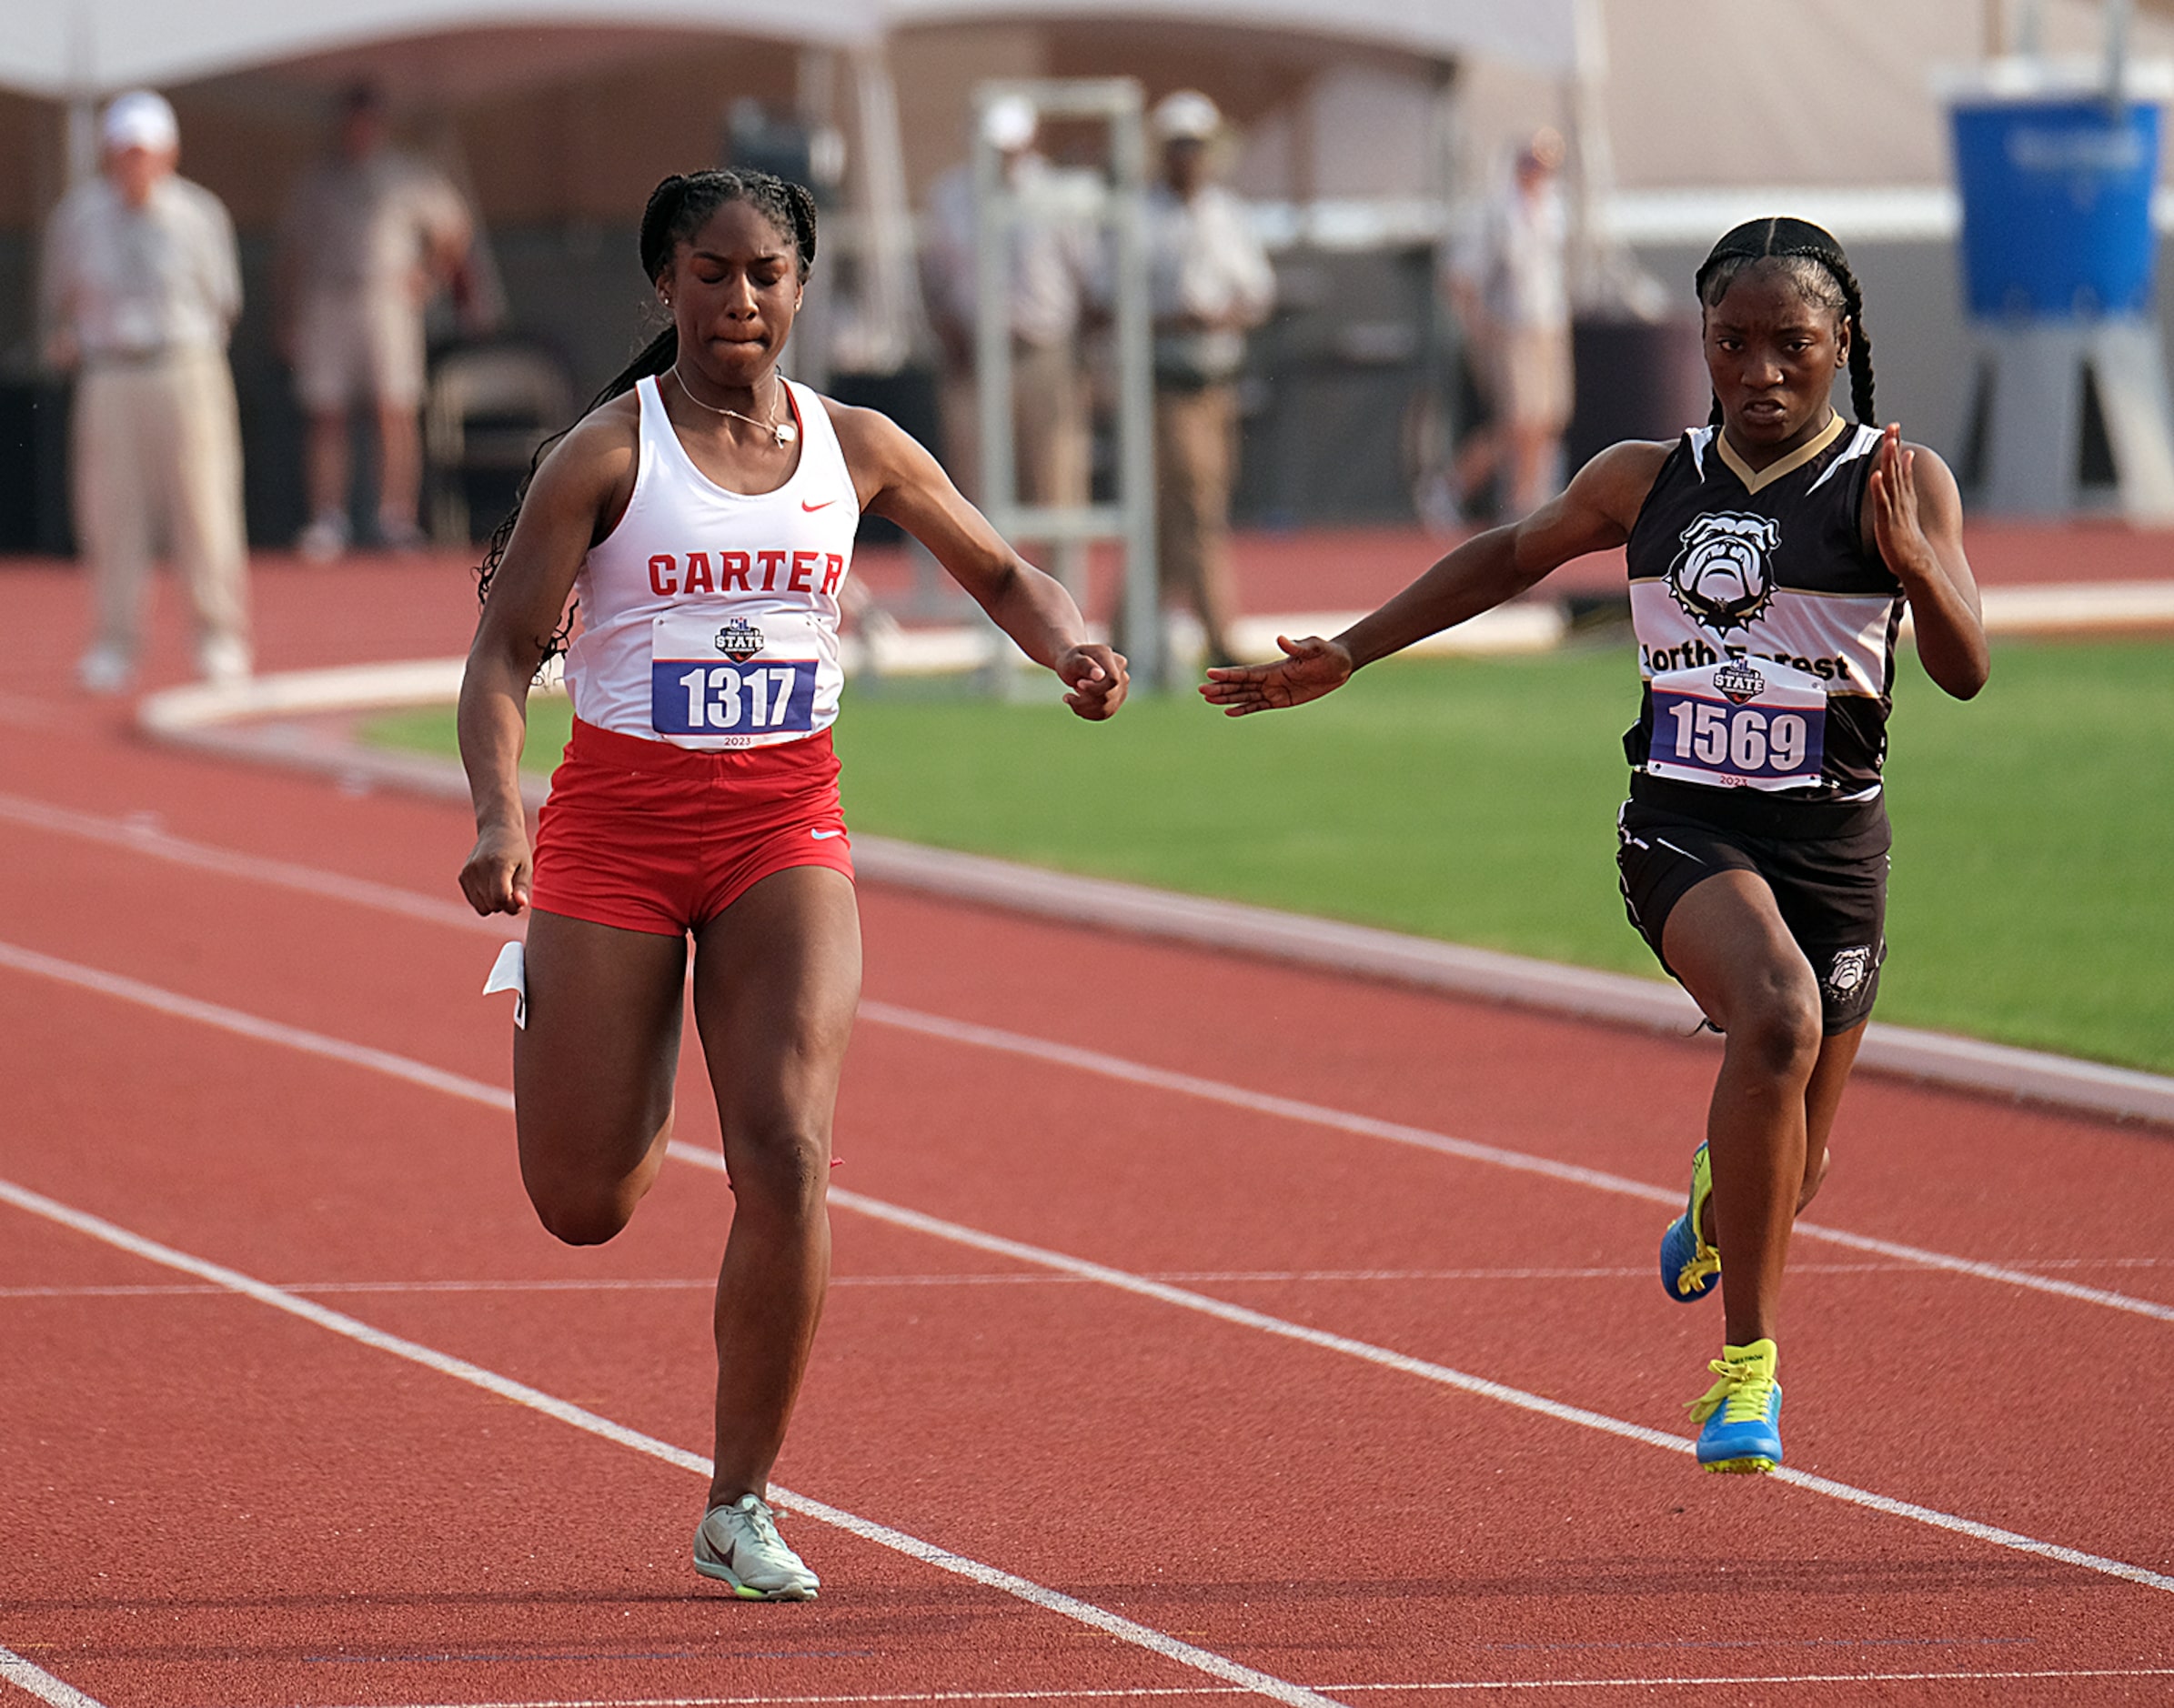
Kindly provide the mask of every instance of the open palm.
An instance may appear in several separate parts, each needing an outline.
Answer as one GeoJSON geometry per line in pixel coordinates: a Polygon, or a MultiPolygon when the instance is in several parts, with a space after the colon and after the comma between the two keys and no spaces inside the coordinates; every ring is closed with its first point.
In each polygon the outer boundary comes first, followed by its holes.
{"type": "Polygon", "coordinates": [[[1279,635],[1277,643],[1286,657],[1267,665],[1211,668],[1199,691],[1210,704],[1221,707],[1228,716],[1238,717],[1263,710],[1288,708],[1319,698],[1344,685],[1354,668],[1349,651],[1336,641],[1312,635],[1295,641],[1279,635]]]}

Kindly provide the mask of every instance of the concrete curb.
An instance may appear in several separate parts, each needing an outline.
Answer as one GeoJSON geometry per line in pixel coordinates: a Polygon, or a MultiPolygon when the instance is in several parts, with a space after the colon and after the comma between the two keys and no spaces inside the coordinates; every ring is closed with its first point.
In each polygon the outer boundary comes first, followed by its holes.
{"type": "Polygon", "coordinates": [[[2064,636],[2099,631],[2164,628],[2174,625],[2174,580],[2143,582],[2029,585],[1987,588],[1981,594],[1987,633],[1996,636],[2064,636]]]}
{"type": "MultiPolygon", "coordinates": [[[[1685,1037],[1702,1017],[1677,986],[1277,910],[1060,872],[867,834],[853,838],[854,863],[864,880],[999,909],[1370,979],[1590,1021],[1685,1037]]],[[[243,723],[246,718],[445,701],[444,668],[458,661],[428,661],[267,678],[225,688],[194,685],[146,697],[138,721],[150,738],[201,753],[327,778],[348,789],[385,788],[467,804],[469,791],[457,762],[359,749],[337,735],[284,721],[243,723]]],[[[1869,1024],[1858,1063],[1869,1071],[2006,1100],[2029,1101],[2099,1117],[2174,1126],[2174,1078],[1876,1021],[1869,1024]]],[[[548,792],[543,779],[524,779],[524,794],[533,809],[548,792]]]]}
{"type": "MultiPolygon", "coordinates": [[[[855,838],[855,865],[871,881],[1076,924],[1120,930],[1585,1020],[1685,1037],[1700,1024],[1701,1011],[1678,986],[1330,920],[1074,875],[875,837],[855,838]]],[[[2174,1124],[2174,1079],[1960,1037],[1872,1022],[1857,1060],[1866,1070],[1982,1094],[2054,1104],[2099,1115],[2174,1124]]]]}
{"type": "Polygon", "coordinates": [[[458,696],[464,660],[454,658],[402,661],[260,676],[232,683],[195,683],[145,696],[136,710],[138,728],[154,741],[189,750],[329,778],[346,788],[386,787],[438,799],[467,800],[469,795],[459,766],[447,761],[356,747],[340,734],[302,720],[315,716],[448,703],[458,696]]]}

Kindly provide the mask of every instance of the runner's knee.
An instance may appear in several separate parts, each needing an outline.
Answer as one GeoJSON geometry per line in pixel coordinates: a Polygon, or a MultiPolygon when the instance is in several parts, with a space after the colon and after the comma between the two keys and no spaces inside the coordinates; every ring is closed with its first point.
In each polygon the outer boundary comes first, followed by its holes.
{"type": "Polygon", "coordinates": [[[1782,965],[1771,969],[1744,1002],[1741,1014],[1732,1015],[1728,1031],[1729,1047],[1772,1077],[1791,1082],[1807,1080],[1817,1060],[1823,1039],[1822,1011],[1817,984],[1807,967],[1782,965]]]}
{"type": "Polygon", "coordinates": [[[578,1181],[561,1177],[541,1178],[530,1175],[524,1178],[530,1201],[544,1229],[561,1242],[577,1246],[598,1245],[610,1241],[629,1221],[641,1192],[630,1181],[604,1183],[578,1181]]]}
{"type": "Polygon", "coordinates": [[[521,1170],[524,1187],[542,1225],[555,1238],[572,1246],[606,1243],[626,1226],[656,1176],[662,1147],[653,1140],[644,1150],[617,1153],[617,1161],[572,1160],[542,1147],[523,1146],[521,1170]],[[628,1154],[635,1157],[631,1166],[625,1166],[628,1154]]]}
{"type": "Polygon", "coordinates": [[[777,1214],[800,1216],[812,1213],[821,1204],[829,1170],[829,1146],[824,1137],[810,1126],[789,1119],[752,1123],[734,1130],[728,1142],[728,1162],[740,1211],[758,1207],[777,1214]]]}

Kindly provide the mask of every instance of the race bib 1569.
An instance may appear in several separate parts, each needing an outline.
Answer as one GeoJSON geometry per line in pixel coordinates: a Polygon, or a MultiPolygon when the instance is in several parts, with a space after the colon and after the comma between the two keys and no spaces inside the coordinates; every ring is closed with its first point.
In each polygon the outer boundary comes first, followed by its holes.
{"type": "Polygon", "coordinates": [[[659,735],[710,738],[727,745],[745,745],[812,731],[818,664],[812,635],[806,624],[769,618],[760,625],[743,618],[698,618],[690,613],[675,613],[652,619],[651,724],[659,735]]]}
{"type": "Polygon", "coordinates": [[[1656,675],[1651,680],[1653,721],[1646,770],[1653,775],[1705,785],[1774,790],[1816,784],[1821,778],[1827,689],[1817,676],[1767,659],[1731,658],[1716,664],[1656,675]]]}

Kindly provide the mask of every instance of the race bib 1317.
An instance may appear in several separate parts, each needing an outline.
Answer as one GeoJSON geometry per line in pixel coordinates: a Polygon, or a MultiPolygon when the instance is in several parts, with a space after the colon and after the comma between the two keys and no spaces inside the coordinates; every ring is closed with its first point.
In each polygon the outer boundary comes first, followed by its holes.
{"type": "Polygon", "coordinates": [[[662,736],[707,738],[722,746],[753,745],[811,732],[818,667],[813,639],[805,624],[769,618],[759,624],[743,618],[697,618],[689,612],[655,618],[652,628],[651,692],[652,728],[662,736]]]}

